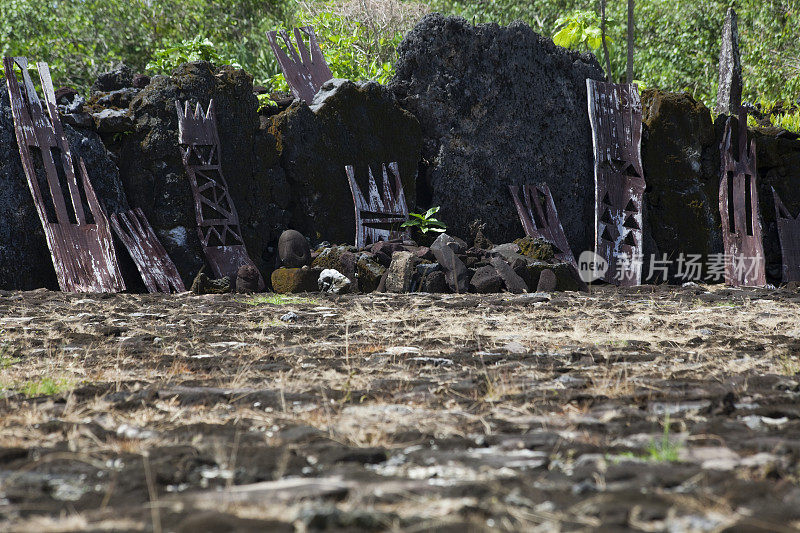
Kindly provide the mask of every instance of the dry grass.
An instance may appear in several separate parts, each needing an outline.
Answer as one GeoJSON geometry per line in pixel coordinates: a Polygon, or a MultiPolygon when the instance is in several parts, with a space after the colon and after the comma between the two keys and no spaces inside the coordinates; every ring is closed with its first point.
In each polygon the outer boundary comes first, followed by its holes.
{"type": "MultiPolygon", "coordinates": [[[[498,528],[521,529],[598,526],[601,507],[614,505],[616,487],[598,470],[590,482],[608,492],[601,498],[563,506],[544,506],[520,487],[537,487],[551,498],[572,498],[570,486],[547,478],[552,471],[568,477],[581,470],[582,453],[601,455],[609,447],[637,458],[661,435],[664,405],[675,407],[671,428],[691,445],[736,446],[736,434],[712,434],[708,426],[723,394],[729,391],[743,407],[721,428],[743,428],[740,458],[759,452],[743,437],[752,433],[737,416],[775,436],[796,426],[775,415],[763,422],[757,405],[768,397],[774,406],[788,401],[800,363],[797,355],[800,318],[795,301],[760,297],[740,290],[710,302],[678,293],[557,295],[549,302],[530,304],[511,298],[375,296],[352,299],[291,299],[123,295],[108,299],[31,293],[14,300],[0,297],[0,410],[0,449],[40,449],[9,476],[0,462],[0,526],[61,530],[170,527],[171,507],[181,507],[172,487],[185,484],[192,489],[237,486],[261,460],[271,464],[266,479],[333,475],[431,482],[387,501],[356,492],[335,504],[342,513],[368,509],[385,514],[388,526],[422,530],[438,523],[477,520],[469,510],[479,506],[498,528]],[[132,515],[110,518],[97,507],[76,507],[62,518],[53,510],[25,519],[2,510],[3,496],[29,474],[62,464],[90,466],[105,474],[96,481],[104,509],[122,508],[107,480],[116,475],[140,479],[127,504],[147,509],[148,525],[132,515]],[[388,457],[377,463],[325,463],[344,449],[358,457],[360,450],[382,450],[388,457]],[[461,498],[439,488],[463,482],[477,483],[494,496],[461,498]],[[163,451],[189,448],[202,466],[159,463],[163,451]],[[490,461],[498,452],[511,454],[505,463],[524,465],[542,451],[547,469],[490,461]],[[461,441],[447,458],[411,458],[414,453],[434,453],[461,441]],[[318,431],[311,440],[286,441],[285,431],[318,431]],[[130,463],[134,457],[138,471],[115,467],[115,460],[130,463]],[[278,320],[290,309],[299,315],[295,323],[278,320]],[[487,442],[507,443],[475,456],[487,442]],[[524,440],[541,433],[544,440],[527,446],[524,440]],[[759,378],[773,374],[775,378],[761,386],[759,378]]],[[[647,530],[678,523],[686,512],[725,517],[722,526],[756,511],[731,502],[725,488],[690,489],[686,501],[664,498],[664,517],[652,519],[642,501],[627,514],[628,526],[647,530]],[[715,500],[704,510],[695,503],[711,494],[715,500]]],[[[240,517],[279,520],[304,516],[310,505],[292,501],[283,507],[243,503],[222,505],[218,509],[240,517]]],[[[782,477],[797,476],[795,460],[786,455],[780,467],[758,463],[740,477],[770,484],[778,467],[782,477]]],[[[60,501],[30,501],[34,505],[62,507],[60,501]]],[[[702,469],[686,474],[708,482],[702,469]]]]}

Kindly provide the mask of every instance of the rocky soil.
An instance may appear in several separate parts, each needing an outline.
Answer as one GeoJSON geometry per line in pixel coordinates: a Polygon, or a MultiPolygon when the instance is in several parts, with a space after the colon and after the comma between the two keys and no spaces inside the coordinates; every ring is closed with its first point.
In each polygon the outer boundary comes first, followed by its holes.
{"type": "Polygon", "coordinates": [[[746,290],[696,286],[683,288],[593,289],[590,294],[462,295],[258,296],[72,295],[45,291],[0,293],[0,531],[351,531],[355,530],[456,531],[513,530],[538,531],[793,531],[800,526],[800,411],[797,400],[800,389],[800,293],[789,290],[746,290]]]}

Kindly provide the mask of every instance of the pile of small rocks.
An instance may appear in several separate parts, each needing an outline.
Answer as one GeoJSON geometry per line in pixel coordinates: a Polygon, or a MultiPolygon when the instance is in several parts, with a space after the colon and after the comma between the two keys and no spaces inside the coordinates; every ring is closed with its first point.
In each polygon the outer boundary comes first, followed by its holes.
{"type": "Polygon", "coordinates": [[[569,264],[557,260],[549,243],[528,237],[507,244],[493,245],[478,232],[471,245],[459,238],[443,233],[429,246],[423,246],[412,240],[404,239],[377,242],[360,249],[350,245],[333,245],[323,242],[312,251],[307,239],[297,231],[289,230],[283,233],[279,241],[278,252],[282,266],[273,271],[271,278],[273,290],[278,293],[293,293],[319,291],[334,293],[358,292],[487,293],[509,292],[516,294],[560,290],[581,290],[583,285],[569,264]]]}

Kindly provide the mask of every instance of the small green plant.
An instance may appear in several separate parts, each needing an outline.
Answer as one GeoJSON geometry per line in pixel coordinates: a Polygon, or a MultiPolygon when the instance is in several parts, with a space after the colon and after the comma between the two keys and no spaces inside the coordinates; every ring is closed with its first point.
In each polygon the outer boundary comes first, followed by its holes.
{"type": "Polygon", "coordinates": [[[197,61],[208,61],[215,64],[229,64],[240,69],[238,64],[230,58],[224,57],[219,53],[214,43],[207,38],[196,37],[190,40],[186,40],[169,47],[155,51],[152,60],[145,66],[148,71],[160,73],[169,73],[182,63],[197,61]]]}
{"type": "Polygon", "coordinates": [[[262,111],[264,109],[271,107],[277,107],[277,103],[272,99],[270,94],[265,93],[257,95],[259,105],[258,107],[258,111],[262,111]]]}
{"type": "Polygon", "coordinates": [[[67,379],[56,379],[47,377],[37,381],[28,381],[21,384],[16,387],[17,391],[24,395],[29,397],[44,396],[49,396],[70,390],[74,387],[74,382],[67,379]]]}
{"type": "Polygon", "coordinates": [[[648,448],[648,454],[646,458],[651,461],[658,462],[674,462],[678,461],[678,456],[680,448],[679,444],[671,442],[670,437],[670,417],[668,412],[665,416],[664,426],[661,441],[652,441],[648,448]]]}
{"type": "Polygon", "coordinates": [[[446,224],[433,217],[440,209],[439,205],[429,209],[423,214],[413,213],[409,213],[409,220],[400,225],[403,227],[415,228],[424,235],[426,235],[430,232],[437,233],[442,233],[446,231],[446,224]]]}
{"type": "MultiPolygon", "coordinates": [[[[762,114],[768,118],[771,125],[777,127],[782,128],[793,133],[800,133],[800,111],[794,103],[771,100],[762,97],[758,99],[757,106],[760,110],[762,114]]],[[[762,126],[753,115],[748,115],[747,119],[748,127],[752,128],[762,126]]]]}
{"type": "Polygon", "coordinates": [[[622,458],[627,458],[655,462],[678,462],[681,444],[671,442],[670,437],[670,417],[668,412],[665,416],[663,433],[660,441],[654,440],[650,443],[645,454],[636,454],[629,452],[622,453],[608,458],[616,463],[622,458]]]}
{"type": "Polygon", "coordinates": [[[20,362],[20,359],[9,354],[8,346],[0,346],[0,370],[6,369],[19,362],[20,362]]]}
{"type": "Polygon", "coordinates": [[[264,305],[266,304],[275,305],[302,304],[317,304],[318,300],[302,297],[273,293],[272,293],[251,296],[242,302],[254,306],[264,305]]]}
{"type": "MultiPolygon", "coordinates": [[[[553,42],[557,45],[570,49],[598,51],[602,46],[601,20],[596,13],[589,11],[576,11],[571,14],[557,19],[555,26],[557,30],[553,37],[553,42]]],[[[610,47],[614,42],[606,35],[606,44],[610,47]]],[[[614,24],[607,19],[607,24],[614,24]]]]}

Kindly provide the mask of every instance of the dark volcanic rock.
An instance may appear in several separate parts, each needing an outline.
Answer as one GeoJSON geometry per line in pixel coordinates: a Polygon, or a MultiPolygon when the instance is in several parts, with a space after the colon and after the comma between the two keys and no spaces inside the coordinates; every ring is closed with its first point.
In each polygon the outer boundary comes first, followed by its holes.
{"type": "Polygon", "coordinates": [[[775,128],[764,129],[760,128],[750,132],[756,143],[758,168],[759,203],[762,225],[762,232],[767,274],[775,284],[781,280],[781,255],[776,223],[775,207],[771,187],[775,188],[791,215],[796,217],[800,211],[800,140],[782,135],[783,130],[775,128]]]}
{"type": "Polygon", "coordinates": [[[132,83],[132,87],[139,89],[143,89],[149,84],[151,79],[148,75],[138,74],[133,77],[132,83]]]}
{"type": "Polygon", "coordinates": [[[491,258],[491,264],[502,278],[506,288],[510,293],[519,294],[526,292],[528,288],[526,283],[513,269],[506,261],[498,257],[491,258]]]}
{"type": "Polygon", "coordinates": [[[278,242],[278,252],[282,265],[289,268],[298,268],[309,264],[311,260],[311,253],[309,243],[303,235],[295,230],[286,230],[281,235],[278,242]]]}
{"type": "Polygon", "coordinates": [[[363,253],[358,256],[356,265],[356,269],[359,291],[367,293],[377,290],[381,279],[387,271],[387,268],[379,263],[374,255],[363,253]]]}
{"type": "MultiPolygon", "coordinates": [[[[643,138],[642,157],[647,187],[645,195],[645,257],[655,253],[659,259],[664,252],[674,261],[682,254],[702,254],[704,263],[708,254],[722,252],[718,198],[720,160],[718,143],[709,110],[687,94],[668,93],[656,90],[647,90],[642,93],[643,117],[647,133],[643,138]]],[[[647,277],[647,265],[642,274],[647,277]]]]}
{"type": "Polygon", "coordinates": [[[459,242],[451,238],[446,234],[442,233],[431,246],[430,250],[434,255],[436,260],[442,267],[445,273],[445,277],[447,284],[452,291],[456,293],[467,293],[469,288],[470,272],[464,263],[456,254],[454,248],[459,247],[459,242]]]}
{"type": "Polygon", "coordinates": [[[486,222],[485,237],[494,242],[508,242],[523,234],[507,187],[512,184],[548,182],[572,248],[577,252],[591,248],[594,193],[591,133],[587,111],[586,78],[601,80],[604,75],[593,55],[566,51],[519,22],[504,28],[495,24],[471,25],[460,18],[448,18],[435,14],[426,16],[401,42],[395,76],[390,85],[401,104],[419,119],[424,136],[423,161],[418,182],[418,204],[442,206],[438,217],[448,225],[448,232],[467,240],[471,222],[477,218],[486,222]]]}
{"type": "Polygon", "coordinates": [[[250,293],[258,291],[259,279],[260,275],[258,270],[253,265],[245,264],[238,269],[235,287],[237,293],[250,293]]]}
{"type": "Polygon", "coordinates": [[[553,271],[549,269],[544,269],[540,274],[539,279],[537,283],[536,292],[552,292],[556,290],[557,284],[557,280],[556,276],[553,271]]]}
{"type": "Polygon", "coordinates": [[[374,82],[358,86],[350,81],[332,80],[326,85],[331,88],[323,102],[315,100],[314,111],[303,102],[295,102],[284,112],[272,117],[271,131],[277,138],[281,164],[285,170],[291,192],[291,225],[313,239],[354,243],[355,225],[353,202],[344,167],[354,164],[357,181],[365,195],[367,190],[368,165],[372,166],[378,185],[381,190],[380,163],[398,162],[408,207],[415,206],[415,176],[420,156],[422,138],[418,121],[409,113],[399,107],[390,91],[374,82]]]}
{"type": "Polygon", "coordinates": [[[92,115],[97,131],[101,133],[124,133],[133,130],[133,122],[130,117],[127,110],[106,109],[92,115]]]}
{"type": "Polygon", "coordinates": [[[445,293],[450,291],[446,280],[444,271],[440,270],[436,270],[427,274],[421,281],[420,288],[420,292],[435,293],[445,293]]]}
{"type": "MultiPolygon", "coordinates": [[[[21,164],[7,91],[1,90],[0,95],[0,289],[17,289],[28,290],[44,287],[54,289],[58,288],[54,270],[43,232],[21,164]]],[[[64,128],[76,165],[80,158],[84,158],[89,176],[101,204],[108,214],[128,208],[117,169],[97,134],[85,130],[77,131],[65,123],[64,128]]],[[[5,87],[5,80],[0,78],[0,86],[5,87]]],[[[88,206],[84,203],[85,212],[90,213],[88,206]]],[[[124,251],[118,254],[123,261],[124,251]]]]}
{"type": "Polygon", "coordinates": [[[120,64],[112,70],[108,72],[100,74],[92,87],[92,92],[108,92],[122,89],[133,86],[133,74],[130,68],[124,64],[120,64]]]}
{"type": "Polygon", "coordinates": [[[242,234],[250,257],[260,271],[265,272],[274,264],[275,248],[280,233],[286,228],[288,197],[283,171],[279,168],[275,139],[261,127],[257,113],[257,101],[252,92],[252,78],[244,71],[227,66],[215,67],[206,61],[180,65],[170,76],[156,76],[136,97],[129,107],[136,131],[125,136],[119,158],[120,172],[131,205],[142,208],[185,281],[192,280],[205,261],[196,228],[195,209],[190,184],[182,163],[178,144],[175,100],[199,102],[205,107],[214,98],[222,156],[222,167],[235,206],[238,212],[242,234]]]}
{"type": "Polygon", "coordinates": [[[495,268],[490,265],[486,265],[477,269],[471,280],[470,285],[476,293],[490,293],[499,292],[503,285],[503,280],[495,268]]]}
{"type": "Polygon", "coordinates": [[[212,279],[201,270],[195,278],[191,286],[191,292],[198,295],[209,294],[224,294],[232,291],[231,283],[231,279],[227,276],[217,279],[212,279]]]}

